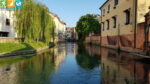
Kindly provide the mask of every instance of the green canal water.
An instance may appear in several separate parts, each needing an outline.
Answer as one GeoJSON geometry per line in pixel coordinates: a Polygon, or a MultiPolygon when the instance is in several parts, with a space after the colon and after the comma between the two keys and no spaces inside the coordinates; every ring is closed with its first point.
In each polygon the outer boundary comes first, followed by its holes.
{"type": "Polygon", "coordinates": [[[37,54],[38,55],[17,56],[14,57],[0,58],[0,84],[150,84],[150,60],[140,57],[133,56],[126,53],[118,53],[115,51],[102,48],[95,46],[85,45],[87,46],[81,46],[74,43],[68,43],[64,44],[60,44],[55,47],[37,54]]]}

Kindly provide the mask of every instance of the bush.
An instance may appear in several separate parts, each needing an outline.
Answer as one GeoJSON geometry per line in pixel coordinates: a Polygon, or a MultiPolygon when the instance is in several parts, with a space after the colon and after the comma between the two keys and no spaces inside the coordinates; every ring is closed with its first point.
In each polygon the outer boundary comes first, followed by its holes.
{"type": "Polygon", "coordinates": [[[96,34],[101,32],[100,29],[101,31],[101,26],[98,20],[93,17],[95,16],[88,14],[86,15],[81,17],[77,23],[76,28],[77,34],[78,32],[79,41],[83,41],[85,39],[85,35],[86,35],[92,32],[96,34]]]}

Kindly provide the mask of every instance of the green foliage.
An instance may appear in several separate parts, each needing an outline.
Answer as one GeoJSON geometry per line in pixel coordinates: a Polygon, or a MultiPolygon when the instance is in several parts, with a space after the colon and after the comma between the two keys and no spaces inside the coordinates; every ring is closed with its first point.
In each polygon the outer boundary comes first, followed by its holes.
{"type": "Polygon", "coordinates": [[[93,15],[88,14],[86,15],[81,17],[77,23],[76,28],[78,35],[80,41],[83,41],[85,37],[85,35],[89,34],[90,33],[95,33],[96,34],[101,32],[100,29],[101,31],[100,27],[101,28],[100,24],[97,19],[95,19],[93,15]]]}
{"type": "Polygon", "coordinates": [[[48,8],[44,5],[37,3],[33,0],[23,0],[23,6],[21,10],[16,10],[15,12],[15,16],[16,18],[14,27],[15,27],[17,34],[18,32],[18,37],[23,38],[25,42],[38,41],[39,41],[39,40],[47,43],[51,41],[50,40],[55,36],[53,35],[55,26],[54,22],[52,18],[49,14],[49,12],[48,8]]]}
{"type": "MultiPolygon", "coordinates": [[[[20,43],[19,44],[15,43],[0,43],[0,47],[1,45],[0,49],[0,53],[5,52],[17,51],[18,50],[23,49],[27,48],[25,47],[27,46],[20,43]]],[[[27,47],[30,49],[32,47],[27,47]]]]}
{"type": "Polygon", "coordinates": [[[25,43],[29,45],[34,49],[35,49],[47,46],[48,45],[44,43],[39,41],[38,42],[32,41],[33,42],[25,43]]]}
{"type": "Polygon", "coordinates": [[[45,43],[41,42],[37,41],[39,42],[37,42],[33,41],[35,42],[23,43],[0,43],[0,47],[1,45],[0,49],[0,53],[5,52],[10,52],[24,50],[30,50],[39,48],[47,46],[45,43]]]}

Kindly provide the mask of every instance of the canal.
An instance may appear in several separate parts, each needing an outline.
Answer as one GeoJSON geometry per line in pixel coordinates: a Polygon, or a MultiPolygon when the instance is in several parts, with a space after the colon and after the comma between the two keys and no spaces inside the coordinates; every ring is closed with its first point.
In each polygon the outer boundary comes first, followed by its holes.
{"type": "Polygon", "coordinates": [[[90,46],[92,45],[81,46],[74,43],[68,43],[66,44],[60,44],[55,47],[45,51],[43,51],[35,55],[17,56],[4,58],[0,58],[0,84],[150,84],[150,69],[149,64],[150,66],[149,59],[144,58],[130,55],[126,53],[118,53],[115,51],[107,49],[101,48],[98,46],[90,46]]]}

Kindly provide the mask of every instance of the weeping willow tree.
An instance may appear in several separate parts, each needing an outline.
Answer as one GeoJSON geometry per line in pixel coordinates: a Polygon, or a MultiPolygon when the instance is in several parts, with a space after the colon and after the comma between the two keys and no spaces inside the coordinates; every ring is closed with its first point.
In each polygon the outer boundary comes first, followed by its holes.
{"type": "Polygon", "coordinates": [[[52,18],[49,14],[49,12],[48,8],[44,5],[38,3],[33,0],[23,0],[23,6],[21,10],[15,10],[15,14],[14,14],[16,18],[15,23],[15,29],[18,34],[19,39],[20,38],[23,38],[25,42],[38,41],[42,41],[47,43],[51,41],[51,39],[55,38],[54,37],[54,35],[55,31],[54,33],[55,24],[52,18]]]}

